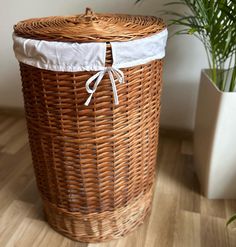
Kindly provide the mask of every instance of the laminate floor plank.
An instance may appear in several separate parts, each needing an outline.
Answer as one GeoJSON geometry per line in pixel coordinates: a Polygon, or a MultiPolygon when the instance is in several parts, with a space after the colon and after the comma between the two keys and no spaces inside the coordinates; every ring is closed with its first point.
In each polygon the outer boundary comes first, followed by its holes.
{"type": "Polygon", "coordinates": [[[187,211],[200,213],[201,207],[201,203],[200,186],[196,175],[194,171],[193,164],[193,160],[192,156],[187,155],[183,155],[181,161],[182,162],[178,165],[181,167],[181,171],[182,173],[180,177],[181,185],[179,193],[179,207],[181,210],[185,210],[187,211]]]}
{"type": "Polygon", "coordinates": [[[201,215],[201,247],[229,247],[229,240],[227,232],[228,231],[226,227],[226,220],[221,218],[205,215],[201,215]]]}
{"type": "Polygon", "coordinates": [[[0,145],[4,147],[11,139],[16,138],[16,137],[19,133],[25,131],[26,133],[26,124],[24,119],[20,118],[21,119],[17,119],[12,123],[14,124],[9,125],[9,128],[5,128],[5,130],[0,133],[0,145]]]}
{"type": "Polygon", "coordinates": [[[174,247],[200,247],[201,245],[201,235],[200,218],[200,214],[198,213],[186,211],[179,211],[176,216],[176,226],[175,228],[174,247]]]}

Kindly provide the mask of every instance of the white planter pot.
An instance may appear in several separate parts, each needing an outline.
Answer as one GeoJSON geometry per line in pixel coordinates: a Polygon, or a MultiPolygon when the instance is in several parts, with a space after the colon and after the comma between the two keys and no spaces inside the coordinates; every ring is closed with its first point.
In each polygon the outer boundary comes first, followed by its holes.
{"type": "Polygon", "coordinates": [[[209,70],[204,70],[202,73],[199,91],[194,137],[194,157],[195,167],[204,195],[210,199],[236,199],[236,93],[226,92],[221,92],[212,82],[209,76],[208,77],[209,70]]]}

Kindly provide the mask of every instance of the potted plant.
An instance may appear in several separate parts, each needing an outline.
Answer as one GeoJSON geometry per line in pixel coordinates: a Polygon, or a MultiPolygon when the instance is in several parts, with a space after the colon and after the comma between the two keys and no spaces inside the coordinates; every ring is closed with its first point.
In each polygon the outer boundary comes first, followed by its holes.
{"type": "Polygon", "coordinates": [[[171,25],[176,25],[184,27],[176,32],[179,34],[186,34],[195,35],[204,45],[208,59],[209,65],[209,69],[202,70],[198,99],[194,135],[194,159],[196,171],[201,184],[202,190],[205,196],[211,199],[222,198],[236,198],[236,105],[236,90],[235,86],[236,82],[236,24],[236,0],[180,0],[177,2],[168,3],[169,6],[180,4],[186,6],[190,11],[184,14],[168,11],[166,12],[175,17],[171,21],[171,25]]]}
{"type": "Polygon", "coordinates": [[[188,11],[184,13],[169,11],[164,12],[171,16],[170,25],[176,25],[179,27],[175,34],[195,35],[202,42],[205,48],[209,64],[209,69],[202,70],[198,99],[194,135],[194,158],[196,171],[199,178],[202,190],[205,196],[212,199],[221,198],[236,198],[236,99],[235,87],[236,81],[236,0],[179,0],[165,4],[173,9],[173,5],[180,5],[188,11]]]}
{"type": "MultiPolygon", "coordinates": [[[[190,34],[194,35],[201,40],[205,48],[209,64],[209,69],[202,71],[198,99],[194,135],[194,159],[196,171],[201,184],[202,190],[205,196],[211,199],[222,198],[236,198],[236,119],[236,95],[235,91],[236,77],[236,30],[235,26],[236,16],[236,5],[235,0],[180,0],[178,4],[182,4],[188,7],[191,12],[190,14],[169,13],[177,17],[171,23],[185,27],[176,34],[190,34]]],[[[174,2],[167,5],[172,5],[178,3],[174,2]]]]}
{"type": "Polygon", "coordinates": [[[175,25],[183,27],[175,33],[178,34],[195,35],[203,44],[205,48],[209,64],[209,68],[202,71],[199,90],[195,124],[194,137],[194,159],[195,167],[201,186],[203,194],[210,199],[229,198],[236,198],[236,105],[236,90],[235,86],[236,82],[236,24],[236,0],[180,0],[177,2],[172,2],[165,5],[172,6],[178,4],[185,6],[190,11],[186,13],[180,13],[169,11],[165,12],[175,17],[171,21],[171,25],[175,25]]]}

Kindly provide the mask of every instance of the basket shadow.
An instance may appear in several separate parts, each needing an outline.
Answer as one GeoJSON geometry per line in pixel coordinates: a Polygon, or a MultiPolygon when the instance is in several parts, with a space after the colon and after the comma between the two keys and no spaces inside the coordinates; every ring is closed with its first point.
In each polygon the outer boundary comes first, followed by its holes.
{"type": "Polygon", "coordinates": [[[181,204],[184,200],[190,202],[192,200],[200,202],[200,198],[201,194],[200,185],[196,174],[194,168],[193,160],[193,156],[188,154],[183,154],[181,150],[183,140],[180,138],[176,138],[160,135],[160,147],[158,151],[158,162],[157,160],[158,173],[159,185],[162,193],[169,193],[175,196],[177,195],[181,204]]]}

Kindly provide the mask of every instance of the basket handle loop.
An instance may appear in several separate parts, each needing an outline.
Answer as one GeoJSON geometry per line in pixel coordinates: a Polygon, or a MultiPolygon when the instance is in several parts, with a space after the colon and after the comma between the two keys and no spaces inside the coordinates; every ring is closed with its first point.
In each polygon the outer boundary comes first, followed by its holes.
{"type": "Polygon", "coordinates": [[[85,11],[84,17],[85,21],[90,22],[96,20],[97,20],[97,18],[95,14],[94,13],[91,8],[87,7],[85,11]]]}
{"type": "Polygon", "coordinates": [[[94,13],[91,8],[87,7],[85,11],[85,16],[92,16],[94,13]]]}

